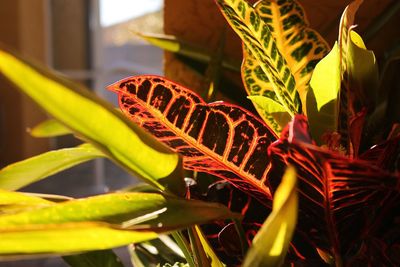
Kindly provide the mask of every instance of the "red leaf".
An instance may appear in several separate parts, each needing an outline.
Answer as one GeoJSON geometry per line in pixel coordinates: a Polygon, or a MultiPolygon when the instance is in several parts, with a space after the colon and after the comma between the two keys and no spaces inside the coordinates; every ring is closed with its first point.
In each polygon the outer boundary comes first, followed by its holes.
{"type": "MultiPolygon", "coordinates": [[[[306,129],[290,129],[285,131],[293,134],[300,133],[300,138],[286,134],[277,142],[271,145],[269,149],[273,162],[270,177],[270,182],[273,190],[280,183],[271,177],[281,177],[285,166],[289,164],[296,167],[298,176],[299,203],[299,213],[297,233],[308,237],[315,247],[330,254],[340,261],[341,255],[345,255],[362,240],[376,221],[377,217],[381,216],[380,210],[384,208],[390,209],[394,195],[398,196],[400,178],[399,174],[391,174],[366,161],[352,159],[301,141],[307,139],[304,135],[306,129]]],[[[296,116],[290,127],[307,127],[304,116],[296,116]]]]}
{"type": "Polygon", "coordinates": [[[193,93],[188,89],[159,76],[138,76],[124,79],[108,87],[109,90],[118,92],[120,107],[127,116],[154,135],[157,139],[182,155],[185,168],[202,172],[206,172],[224,179],[240,189],[254,196],[265,203],[265,199],[271,199],[271,194],[269,189],[268,172],[271,164],[267,151],[268,147],[276,138],[272,131],[259,119],[247,111],[237,106],[218,102],[207,104],[197,95],[193,93]]]}

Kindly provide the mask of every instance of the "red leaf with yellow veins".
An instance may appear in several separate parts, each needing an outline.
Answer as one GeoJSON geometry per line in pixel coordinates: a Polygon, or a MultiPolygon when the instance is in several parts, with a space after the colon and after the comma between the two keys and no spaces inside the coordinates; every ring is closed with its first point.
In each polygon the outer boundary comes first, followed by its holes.
{"type": "Polygon", "coordinates": [[[262,121],[241,107],[221,102],[207,104],[199,96],[182,86],[158,76],[138,76],[124,79],[109,86],[108,89],[118,93],[120,107],[127,116],[154,135],[159,140],[183,156],[184,166],[187,169],[206,172],[224,179],[243,191],[252,195],[264,203],[266,199],[271,199],[271,193],[269,187],[268,173],[271,166],[271,162],[267,149],[276,138],[272,130],[262,121]]]}

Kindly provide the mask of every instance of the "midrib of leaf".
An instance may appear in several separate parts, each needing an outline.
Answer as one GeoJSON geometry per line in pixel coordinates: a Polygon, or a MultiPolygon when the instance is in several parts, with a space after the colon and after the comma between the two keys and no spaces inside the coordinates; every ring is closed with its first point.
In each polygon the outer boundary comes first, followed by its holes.
{"type": "Polygon", "coordinates": [[[331,168],[329,164],[325,162],[324,167],[326,177],[323,177],[324,195],[325,195],[324,199],[325,219],[327,224],[328,234],[331,241],[333,254],[336,266],[342,266],[341,262],[342,262],[340,254],[340,244],[338,238],[335,220],[333,214],[333,206],[331,202],[333,196],[331,180],[330,181],[329,177],[331,173],[331,168]]]}
{"type": "MultiPolygon", "coordinates": [[[[154,108],[146,102],[139,100],[140,105],[146,105],[146,110],[150,111],[153,116],[158,120],[162,122],[165,126],[180,138],[204,154],[205,157],[210,158],[224,166],[225,166],[233,173],[244,179],[252,184],[266,194],[269,199],[272,195],[269,188],[263,184],[264,180],[258,180],[254,179],[245,172],[242,171],[245,166],[251,155],[249,154],[246,155],[243,160],[242,165],[238,170],[237,166],[227,160],[225,156],[220,156],[216,153],[199,142],[204,135],[205,134],[204,129],[205,128],[201,129],[198,140],[195,139],[186,134],[183,130],[189,118],[187,118],[181,129],[172,124],[170,121],[165,119],[164,115],[160,113],[160,111],[154,108]]],[[[227,147],[231,147],[233,142],[233,136],[229,134],[227,142],[228,143],[227,147]]],[[[130,95],[123,92],[123,91],[113,90],[126,95],[126,96],[131,97],[130,95]]],[[[249,151],[250,151],[258,144],[253,143],[249,151]]],[[[192,106],[191,111],[187,112],[190,113],[196,106],[192,106]]],[[[167,106],[164,112],[167,112],[168,108],[167,106]]],[[[227,116],[225,114],[221,113],[223,116],[227,116]]],[[[230,123],[231,129],[233,127],[230,123]]],[[[268,170],[271,168],[267,168],[267,172],[268,170]]],[[[224,150],[224,155],[226,153],[224,150]]],[[[208,114],[206,118],[207,120],[208,114]]]]}

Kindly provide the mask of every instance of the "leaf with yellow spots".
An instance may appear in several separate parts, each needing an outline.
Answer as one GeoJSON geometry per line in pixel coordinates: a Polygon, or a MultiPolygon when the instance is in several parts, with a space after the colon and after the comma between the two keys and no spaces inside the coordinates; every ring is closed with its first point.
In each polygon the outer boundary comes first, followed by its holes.
{"type": "Polygon", "coordinates": [[[277,97],[288,113],[292,116],[301,112],[301,103],[299,95],[296,89],[296,82],[289,65],[280,51],[269,27],[262,19],[255,9],[245,1],[241,0],[237,1],[231,0],[216,0],[223,14],[234,30],[242,40],[247,48],[258,62],[260,67],[267,77],[277,97]]]}

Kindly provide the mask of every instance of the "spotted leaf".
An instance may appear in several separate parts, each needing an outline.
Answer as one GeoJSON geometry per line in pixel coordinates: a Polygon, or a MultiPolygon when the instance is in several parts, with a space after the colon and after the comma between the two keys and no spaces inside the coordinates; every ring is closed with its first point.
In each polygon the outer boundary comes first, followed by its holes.
{"type": "Polygon", "coordinates": [[[139,76],[123,79],[107,88],[118,93],[120,106],[124,113],[135,122],[151,133],[159,140],[183,156],[184,166],[187,169],[210,173],[228,181],[240,189],[256,197],[264,203],[271,198],[269,187],[268,174],[270,167],[270,159],[266,148],[277,138],[266,124],[262,121],[247,111],[237,106],[218,102],[207,104],[200,97],[183,87],[161,77],[153,76],[139,76]]]}
{"type": "Polygon", "coordinates": [[[251,52],[252,56],[256,59],[260,67],[267,77],[277,97],[288,113],[293,116],[301,111],[301,103],[299,95],[296,89],[296,81],[291,69],[287,61],[280,51],[276,41],[270,28],[262,19],[258,12],[244,0],[216,0],[223,14],[234,30],[242,40],[247,49],[251,52]]]}

